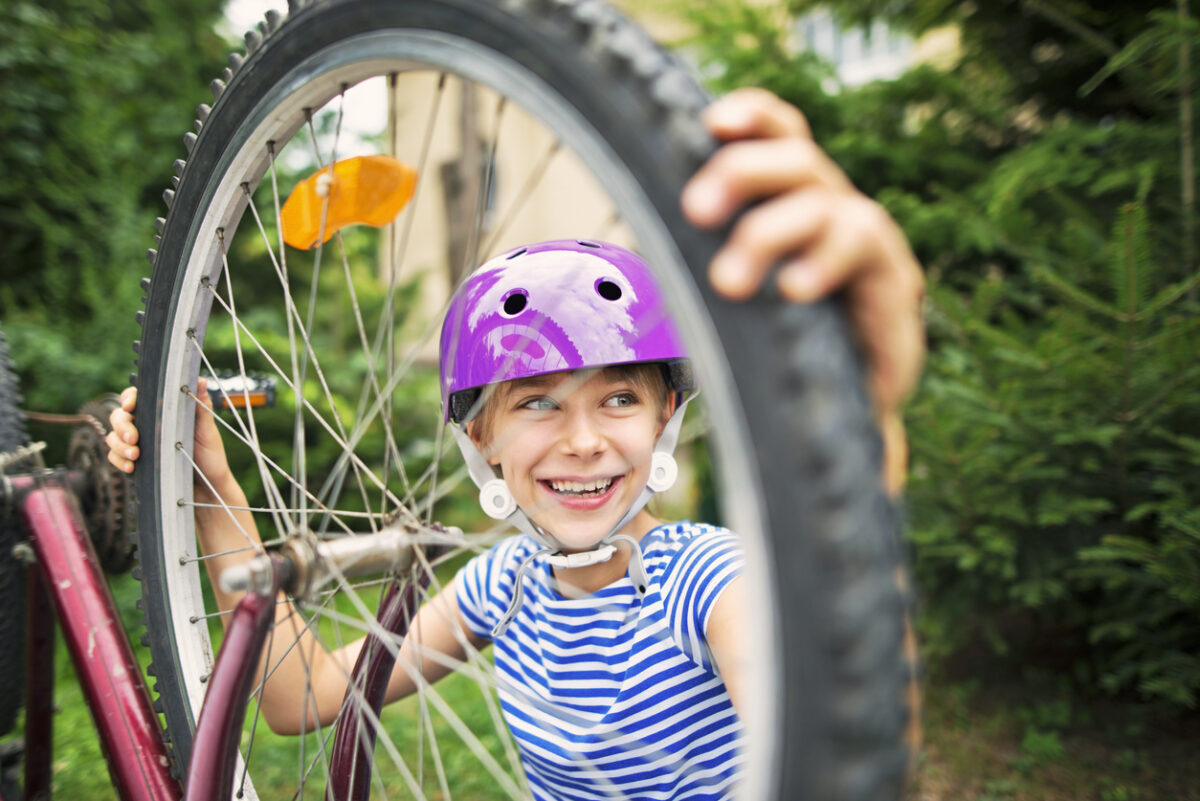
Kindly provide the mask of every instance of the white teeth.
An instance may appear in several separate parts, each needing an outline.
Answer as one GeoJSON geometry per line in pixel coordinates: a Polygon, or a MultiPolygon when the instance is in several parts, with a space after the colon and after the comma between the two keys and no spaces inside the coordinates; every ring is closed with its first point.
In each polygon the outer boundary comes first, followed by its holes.
{"type": "Polygon", "coordinates": [[[556,492],[571,493],[586,493],[607,490],[612,482],[612,478],[606,478],[586,482],[564,481],[551,480],[549,483],[556,492]]]}

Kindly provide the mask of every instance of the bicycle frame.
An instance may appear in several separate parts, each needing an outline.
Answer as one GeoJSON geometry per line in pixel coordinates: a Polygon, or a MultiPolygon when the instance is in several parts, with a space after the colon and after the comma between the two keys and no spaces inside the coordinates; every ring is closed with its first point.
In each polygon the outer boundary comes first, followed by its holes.
{"type": "MultiPolygon", "coordinates": [[[[35,564],[30,568],[25,740],[25,799],[49,798],[51,778],[54,624],[59,621],[99,737],[116,791],[123,801],[209,800],[232,797],[242,725],[263,647],[274,618],[281,566],[274,558],[271,586],[260,592],[247,592],[233,612],[213,670],[195,733],[188,777],[182,786],[172,775],[170,756],[140,667],[136,660],[85,527],[77,498],[83,495],[85,477],[60,470],[4,477],[1,495],[20,513],[29,534],[35,564]]],[[[351,704],[339,720],[331,756],[327,799],[360,801],[369,795],[375,725],[395,656],[374,633],[369,636],[352,673],[347,692],[367,702],[351,704]]],[[[381,600],[378,621],[393,636],[404,636],[420,595],[412,585],[402,592],[394,582],[381,600]]]]}

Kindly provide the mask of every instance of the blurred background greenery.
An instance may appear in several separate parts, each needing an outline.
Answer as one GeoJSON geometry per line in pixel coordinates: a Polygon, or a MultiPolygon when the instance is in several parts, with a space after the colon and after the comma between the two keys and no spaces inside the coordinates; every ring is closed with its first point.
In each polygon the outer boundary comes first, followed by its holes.
{"type": "MultiPolygon", "coordinates": [[[[1200,589],[1200,272],[1197,268],[1193,105],[1200,64],[1200,28],[1188,3],[1105,0],[843,0],[831,3],[789,0],[679,2],[640,0],[626,7],[681,50],[718,93],[747,83],[768,87],[805,110],[817,139],[860,187],[898,218],[928,272],[929,362],[907,417],[912,448],[908,539],[918,592],[927,699],[925,750],[915,765],[913,797],[995,799],[1199,799],[1200,589]],[[859,70],[872,53],[883,69],[859,70]]],[[[180,139],[234,41],[220,0],[10,0],[0,8],[0,312],[29,409],[70,413],[90,397],[122,386],[132,366],[140,278],[180,139]]],[[[107,783],[62,662],[57,789],[91,799],[107,783]]],[[[137,587],[118,585],[118,599],[131,608],[137,587]]]]}

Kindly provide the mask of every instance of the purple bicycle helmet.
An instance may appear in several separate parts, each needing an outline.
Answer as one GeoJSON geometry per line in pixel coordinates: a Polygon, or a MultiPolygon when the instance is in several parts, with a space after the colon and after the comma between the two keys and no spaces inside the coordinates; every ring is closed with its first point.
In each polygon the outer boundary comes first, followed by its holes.
{"type": "Polygon", "coordinates": [[[663,363],[669,386],[680,393],[692,389],[691,373],[679,335],[669,317],[665,301],[646,263],[637,254],[615,245],[581,240],[556,240],[523,246],[491,259],[471,274],[455,292],[443,323],[440,342],[441,389],[445,419],[462,423],[469,417],[483,388],[490,384],[562,371],[646,362],[663,363]]]}

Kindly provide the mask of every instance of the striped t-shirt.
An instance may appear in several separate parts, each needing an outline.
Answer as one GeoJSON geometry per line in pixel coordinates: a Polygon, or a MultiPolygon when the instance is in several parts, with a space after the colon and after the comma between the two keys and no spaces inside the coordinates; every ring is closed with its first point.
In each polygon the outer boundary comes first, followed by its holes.
{"type": "MultiPolygon", "coordinates": [[[[568,599],[557,593],[546,557],[535,559],[523,576],[523,603],[509,627],[493,644],[500,698],[506,720],[516,740],[535,799],[725,799],[732,795],[740,764],[741,727],[704,641],[707,620],[719,595],[742,570],[744,556],[734,535],[723,528],[685,522],[659,526],[640,540],[650,585],[641,599],[628,576],[584,598],[568,599]]],[[[527,536],[515,536],[472,559],[457,576],[458,603],[470,628],[485,638],[510,607],[518,566],[541,547],[527,536]]]]}

